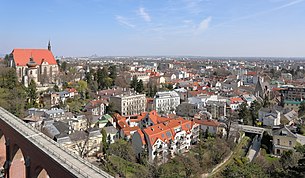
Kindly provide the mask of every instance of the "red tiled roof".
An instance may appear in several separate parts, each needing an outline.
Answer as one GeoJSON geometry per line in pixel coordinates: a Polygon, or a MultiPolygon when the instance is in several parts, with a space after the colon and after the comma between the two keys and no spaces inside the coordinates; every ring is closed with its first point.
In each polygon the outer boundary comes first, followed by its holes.
{"type": "Polygon", "coordinates": [[[181,129],[188,132],[192,129],[194,122],[180,118],[178,119],[176,119],[170,120],[166,122],[155,125],[149,127],[144,129],[143,132],[146,133],[146,134],[151,145],[152,145],[159,139],[163,141],[163,142],[167,142],[170,140],[174,140],[175,134],[176,134],[174,129],[180,126],[181,126],[181,129]]]}
{"type": "Polygon", "coordinates": [[[137,131],[139,134],[141,138],[142,144],[145,145],[146,144],[144,134],[141,130],[142,129],[138,129],[137,131]]]}
{"type": "Polygon", "coordinates": [[[134,132],[140,129],[138,128],[140,127],[136,126],[134,127],[126,127],[122,129],[124,133],[125,136],[127,136],[131,135],[131,132],[134,132]]]}
{"type": "Polygon", "coordinates": [[[57,63],[51,51],[50,51],[46,49],[14,49],[12,52],[15,64],[17,65],[15,66],[26,66],[30,59],[31,56],[35,62],[40,65],[44,61],[51,65],[56,65],[57,63]]]}
{"type": "Polygon", "coordinates": [[[233,97],[231,98],[230,99],[231,103],[239,103],[243,102],[242,98],[237,97],[233,97]]]}
{"type": "Polygon", "coordinates": [[[249,76],[253,76],[257,75],[257,73],[253,71],[251,72],[247,72],[246,76],[247,75],[249,76]]]}
{"type": "Polygon", "coordinates": [[[198,124],[208,126],[217,127],[221,124],[220,123],[214,120],[203,120],[195,119],[194,122],[198,124]]]}

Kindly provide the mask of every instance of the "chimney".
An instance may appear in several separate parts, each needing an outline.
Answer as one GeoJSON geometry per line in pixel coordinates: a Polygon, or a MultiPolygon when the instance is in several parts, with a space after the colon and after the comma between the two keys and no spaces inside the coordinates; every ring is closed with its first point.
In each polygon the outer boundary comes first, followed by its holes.
{"type": "Polygon", "coordinates": [[[152,131],[154,131],[154,128],[151,128],[152,131]]]}

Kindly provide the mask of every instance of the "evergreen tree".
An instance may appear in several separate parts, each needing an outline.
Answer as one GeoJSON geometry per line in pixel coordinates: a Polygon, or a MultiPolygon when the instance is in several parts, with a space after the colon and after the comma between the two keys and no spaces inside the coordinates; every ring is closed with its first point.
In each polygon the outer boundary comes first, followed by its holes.
{"type": "Polygon", "coordinates": [[[254,126],[258,118],[258,112],[261,107],[262,107],[260,103],[256,101],[254,101],[251,103],[250,110],[252,121],[252,125],[254,126]]]}
{"type": "Polygon", "coordinates": [[[60,67],[63,72],[65,72],[67,69],[67,62],[65,60],[61,65],[60,67]]]}
{"type": "Polygon", "coordinates": [[[55,84],[53,88],[55,92],[59,92],[60,91],[58,85],[55,84]]]}
{"type": "Polygon", "coordinates": [[[136,92],[137,90],[137,88],[138,80],[136,75],[134,75],[130,84],[130,87],[134,89],[136,92]]]}
{"type": "Polygon", "coordinates": [[[158,89],[156,85],[154,85],[152,95],[153,98],[158,91],[158,89]]]}
{"type": "Polygon", "coordinates": [[[251,114],[248,108],[247,109],[247,105],[246,103],[242,103],[240,106],[238,115],[239,119],[239,120],[243,120],[243,123],[247,125],[252,124],[251,119],[252,121],[251,116],[251,114]]]}
{"type": "Polygon", "coordinates": [[[142,93],[144,91],[144,87],[143,82],[144,81],[140,80],[139,81],[137,84],[136,90],[138,93],[142,93]]]}
{"type": "Polygon", "coordinates": [[[153,88],[151,84],[149,84],[147,94],[149,97],[153,97],[153,88]]]}
{"type": "Polygon", "coordinates": [[[270,106],[270,102],[268,97],[266,95],[263,101],[263,107],[269,107],[270,106]]]}
{"type": "Polygon", "coordinates": [[[29,100],[29,108],[32,107],[36,107],[37,91],[36,84],[34,80],[31,80],[29,85],[27,89],[27,92],[29,100]]]}
{"type": "Polygon", "coordinates": [[[107,153],[105,152],[107,151],[109,146],[107,142],[107,134],[104,128],[101,130],[102,135],[102,139],[103,153],[107,153]]]}
{"type": "Polygon", "coordinates": [[[6,79],[4,83],[4,87],[10,89],[11,89],[15,88],[18,82],[18,77],[17,79],[16,71],[12,68],[11,68],[4,74],[4,78],[6,79]]]}
{"type": "Polygon", "coordinates": [[[108,81],[110,80],[106,81],[108,77],[108,69],[105,65],[101,70],[100,66],[99,69],[97,71],[97,81],[99,88],[99,89],[103,89],[109,87],[106,85],[110,84],[106,82],[110,82],[108,81]]]}
{"type": "Polygon", "coordinates": [[[115,65],[111,65],[109,68],[109,72],[110,72],[109,76],[112,80],[112,84],[111,84],[113,87],[114,83],[115,79],[116,81],[117,74],[117,70],[115,65]]]}

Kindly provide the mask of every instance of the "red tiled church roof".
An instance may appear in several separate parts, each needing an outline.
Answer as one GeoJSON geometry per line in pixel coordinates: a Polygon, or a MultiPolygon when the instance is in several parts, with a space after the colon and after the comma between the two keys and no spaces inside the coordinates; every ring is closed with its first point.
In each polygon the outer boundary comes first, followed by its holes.
{"type": "Polygon", "coordinates": [[[48,62],[49,65],[56,65],[57,63],[52,53],[52,52],[47,49],[14,49],[12,52],[15,64],[17,65],[15,66],[26,66],[26,65],[29,61],[30,57],[32,57],[35,62],[40,65],[43,61],[48,62]]]}

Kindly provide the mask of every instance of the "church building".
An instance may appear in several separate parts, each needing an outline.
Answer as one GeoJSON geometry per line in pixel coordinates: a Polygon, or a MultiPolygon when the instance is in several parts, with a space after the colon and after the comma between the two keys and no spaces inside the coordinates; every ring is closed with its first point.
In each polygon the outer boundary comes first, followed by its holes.
{"type": "Polygon", "coordinates": [[[32,79],[39,85],[43,85],[51,83],[55,83],[56,77],[59,72],[59,68],[55,59],[51,51],[51,46],[49,41],[48,45],[48,49],[15,49],[11,52],[9,62],[9,67],[12,67],[16,69],[17,76],[19,81],[23,83],[27,87],[32,79]]]}

